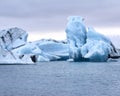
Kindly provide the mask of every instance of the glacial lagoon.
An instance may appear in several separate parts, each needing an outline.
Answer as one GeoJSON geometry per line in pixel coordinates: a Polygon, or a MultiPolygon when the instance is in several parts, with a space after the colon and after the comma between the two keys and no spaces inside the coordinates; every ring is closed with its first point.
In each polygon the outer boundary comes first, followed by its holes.
{"type": "Polygon", "coordinates": [[[41,62],[33,65],[12,64],[14,65],[5,64],[7,65],[0,65],[0,96],[119,96],[120,92],[120,59],[116,59],[106,62],[69,62],[63,61],[45,62],[41,62]]]}

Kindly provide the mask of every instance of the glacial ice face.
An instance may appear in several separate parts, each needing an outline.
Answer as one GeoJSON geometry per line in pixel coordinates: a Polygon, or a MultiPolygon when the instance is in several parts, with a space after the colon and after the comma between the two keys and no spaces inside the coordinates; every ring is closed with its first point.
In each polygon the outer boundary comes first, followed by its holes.
{"type": "Polygon", "coordinates": [[[43,39],[45,40],[40,40],[33,42],[31,43],[33,43],[39,47],[40,50],[41,48],[42,54],[38,56],[37,57],[37,62],[44,61],[52,61],[63,60],[67,60],[69,58],[68,49],[68,44],[66,42],[62,41],[58,41],[50,39],[45,39],[47,40],[43,39]]]}
{"type": "Polygon", "coordinates": [[[29,63],[28,61],[26,62],[23,61],[18,58],[17,55],[15,55],[12,51],[12,50],[20,47],[24,45],[25,45],[25,44],[27,41],[27,36],[28,36],[27,32],[26,32],[23,30],[19,28],[15,27],[16,28],[5,29],[7,30],[1,30],[0,33],[0,54],[1,52],[0,57],[0,62],[7,63],[29,63]]]}
{"type": "Polygon", "coordinates": [[[58,41],[50,39],[46,40],[48,39],[44,40],[39,40],[34,42],[42,51],[49,54],[58,56],[63,57],[68,57],[69,53],[68,55],[69,49],[68,51],[68,46],[67,42],[63,41],[58,41]]]}
{"type": "Polygon", "coordinates": [[[14,50],[13,49],[13,54],[14,52],[17,56],[18,55],[19,58],[22,59],[25,57],[23,56],[29,56],[29,59],[30,57],[33,61],[34,62],[47,61],[51,61],[64,60],[68,59],[68,45],[63,42],[61,42],[53,40],[38,40],[40,41],[36,41],[29,43],[27,43],[23,46],[14,50]]]}
{"type": "Polygon", "coordinates": [[[113,46],[111,46],[111,42],[108,38],[101,34],[96,32],[93,28],[88,28],[87,36],[87,40],[86,44],[83,45],[81,49],[81,52],[83,57],[89,59],[87,60],[92,61],[103,62],[108,60],[109,55],[113,49],[113,46]]]}
{"type": "Polygon", "coordinates": [[[115,54],[116,50],[114,46],[110,40],[108,38],[101,34],[95,31],[93,28],[86,28],[83,22],[83,18],[78,16],[72,16],[68,18],[68,23],[65,31],[66,31],[67,38],[69,47],[69,58],[74,60],[75,61],[95,61],[100,62],[107,61],[109,57],[113,56],[110,54],[115,54]],[[87,31],[85,30],[87,29],[87,31]]]}
{"type": "Polygon", "coordinates": [[[15,27],[16,28],[11,28],[6,30],[2,30],[0,33],[0,63],[21,63],[23,64],[30,63],[30,64],[35,62],[46,61],[65,60],[68,59],[68,44],[65,43],[67,42],[61,42],[54,40],[41,40],[33,42],[27,42],[27,38],[28,34],[23,30],[15,27]]]}
{"type": "Polygon", "coordinates": [[[68,18],[68,21],[67,26],[65,31],[66,31],[67,38],[69,46],[69,55],[70,59],[73,59],[74,61],[78,61],[83,59],[81,52],[81,48],[86,42],[86,37],[87,39],[86,34],[86,28],[83,21],[84,19],[82,17],[78,16],[72,16],[68,18]]]}
{"type": "Polygon", "coordinates": [[[23,30],[19,28],[15,27],[16,28],[12,28],[0,31],[0,46],[5,49],[10,50],[23,45],[27,42],[27,36],[28,36],[27,32],[26,32],[23,30]]]}

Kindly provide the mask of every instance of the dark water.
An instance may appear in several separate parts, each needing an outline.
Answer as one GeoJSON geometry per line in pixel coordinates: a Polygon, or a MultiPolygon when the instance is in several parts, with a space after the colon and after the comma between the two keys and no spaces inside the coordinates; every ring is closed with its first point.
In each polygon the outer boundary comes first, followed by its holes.
{"type": "Polygon", "coordinates": [[[34,65],[0,65],[0,96],[120,96],[120,64],[118,60],[118,62],[112,61],[113,62],[99,63],[81,62],[77,63],[71,62],[42,62],[38,64],[34,65]]]}

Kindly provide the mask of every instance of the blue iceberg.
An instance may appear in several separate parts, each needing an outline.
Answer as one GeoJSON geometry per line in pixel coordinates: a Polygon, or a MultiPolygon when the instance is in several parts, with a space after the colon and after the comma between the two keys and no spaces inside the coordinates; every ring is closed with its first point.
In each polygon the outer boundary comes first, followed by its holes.
{"type": "Polygon", "coordinates": [[[74,61],[91,61],[102,62],[107,61],[110,56],[110,54],[116,53],[116,50],[112,43],[108,38],[101,34],[97,32],[92,28],[87,28],[84,23],[84,19],[82,17],[76,16],[72,16],[68,18],[68,23],[66,29],[66,34],[69,46],[69,58],[73,60],[74,61]]]}
{"type": "Polygon", "coordinates": [[[68,19],[68,23],[66,27],[66,31],[65,29],[66,32],[67,40],[69,47],[69,58],[74,60],[75,61],[79,61],[83,60],[83,58],[81,52],[81,48],[86,42],[86,37],[87,39],[86,32],[87,34],[86,28],[83,21],[84,19],[82,17],[76,16],[70,16],[68,19]]]}
{"type": "Polygon", "coordinates": [[[94,28],[87,28],[84,23],[84,18],[83,18],[79,16],[71,16],[68,18],[68,22],[65,30],[66,34],[66,40],[60,41],[55,40],[51,39],[44,39],[32,42],[27,42],[27,38],[28,36],[27,32],[17,27],[4,30],[1,30],[0,33],[0,63],[15,63],[30,64],[34,64],[35,62],[48,61],[56,61],[63,60],[68,61],[84,61],[101,62],[105,62],[110,58],[115,58],[120,57],[120,51],[115,48],[110,39],[109,39],[103,35],[95,31],[94,28]]]}

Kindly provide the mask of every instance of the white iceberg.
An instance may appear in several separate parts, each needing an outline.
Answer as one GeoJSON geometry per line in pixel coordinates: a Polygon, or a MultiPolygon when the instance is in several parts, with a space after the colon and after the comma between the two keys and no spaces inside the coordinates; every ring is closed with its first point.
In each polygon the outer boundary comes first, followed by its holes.
{"type": "Polygon", "coordinates": [[[16,28],[5,29],[7,30],[1,30],[0,33],[0,46],[5,49],[10,50],[18,47],[23,45],[27,42],[27,38],[28,36],[27,32],[19,28],[15,27],[16,28]]]}
{"type": "Polygon", "coordinates": [[[11,51],[25,45],[27,41],[27,36],[28,36],[27,32],[19,28],[15,27],[16,28],[5,29],[7,30],[1,30],[0,33],[0,54],[1,52],[0,57],[0,63],[20,63],[24,64],[28,63],[32,63],[33,62],[29,62],[28,59],[24,61],[24,60],[19,59],[17,55],[13,52],[11,51]]]}

